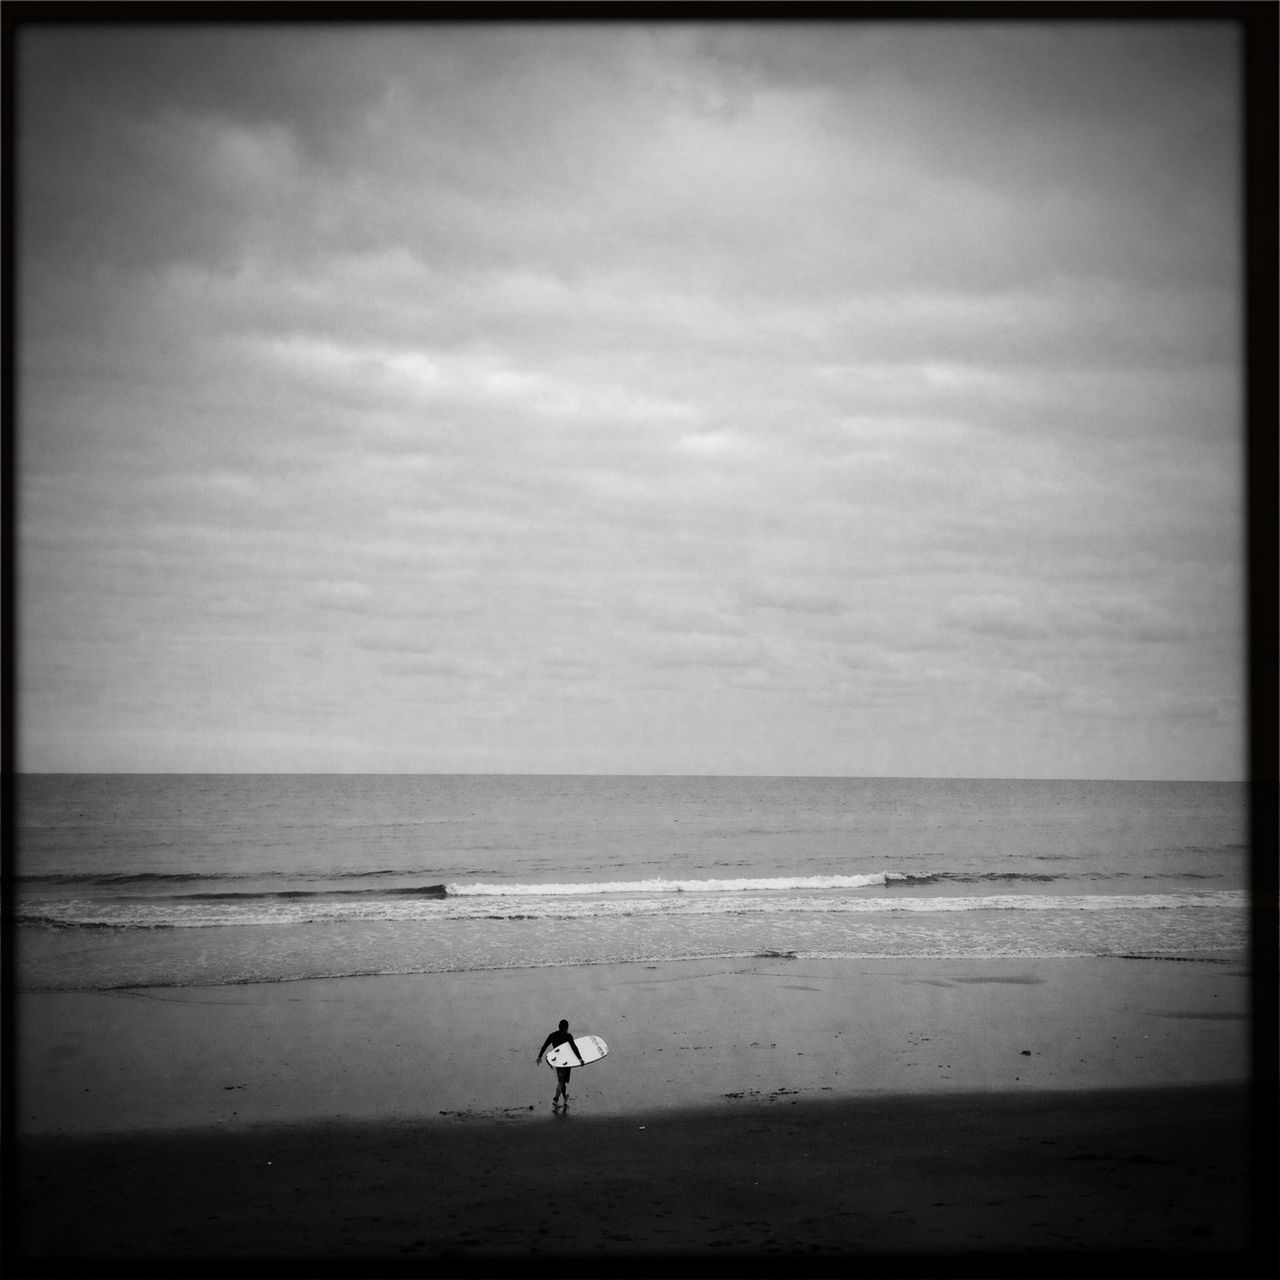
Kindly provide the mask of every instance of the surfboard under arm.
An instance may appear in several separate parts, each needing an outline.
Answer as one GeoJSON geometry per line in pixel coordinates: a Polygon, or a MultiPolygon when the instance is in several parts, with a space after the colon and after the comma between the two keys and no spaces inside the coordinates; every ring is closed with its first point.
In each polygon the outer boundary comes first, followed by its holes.
{"type": "Polygon", "coordinates": [[[600,1036],[590,1034],[573,1037],[582,1059],[581,1063],[567,1042],[552,1048],[545,1054],[545,1060],[550,1067],[572,1067],[588,1065],[604,1058],[609,1051],[606,1043],[600,1036]]]}

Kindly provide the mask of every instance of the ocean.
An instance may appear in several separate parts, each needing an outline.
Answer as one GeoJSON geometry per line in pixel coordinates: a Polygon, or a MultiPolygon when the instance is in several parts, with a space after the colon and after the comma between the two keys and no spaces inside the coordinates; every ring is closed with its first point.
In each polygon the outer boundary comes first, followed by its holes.
{"type": "Polygon", "coordinates": [[[956,958],[1058,956],[1244,957],[1248,928],[1247,789],[1243,783],[644,776],[446,775],[21,775],[16,781],[15,923],[18,990],[39,991],[214,985],[334,976],[754,956],[956,958]]]}

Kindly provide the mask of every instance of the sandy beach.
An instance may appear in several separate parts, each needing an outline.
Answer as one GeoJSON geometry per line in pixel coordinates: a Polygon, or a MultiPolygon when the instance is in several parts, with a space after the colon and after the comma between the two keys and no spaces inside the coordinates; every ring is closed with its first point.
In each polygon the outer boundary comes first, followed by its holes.
{"type": "Polygon", "coordinates": [[[1247,969],[1231,959],[796,960],[766,958],[390,976],[238,986],[23,995],[19,1004],[19,1275],[126,1268],[136,1274],[259,1266],[361,1274],[422,1267],[524,1269],[534,1261],[610,1254],[639,1266],[655,1258],[797,1266],[856,1256],[867,1274],[962,1255],[1012,1275],[1034,1254],[1037,1272],[1097,1274],[1100,1257],[1165,1260],[1167,1274],[1251,1274],[1247,969]],[[560,1016],[610,1041],[610,1057],[573,1075],[569,1113],[552,1114],[553,1077],[533,1056],[560,1016]]]}

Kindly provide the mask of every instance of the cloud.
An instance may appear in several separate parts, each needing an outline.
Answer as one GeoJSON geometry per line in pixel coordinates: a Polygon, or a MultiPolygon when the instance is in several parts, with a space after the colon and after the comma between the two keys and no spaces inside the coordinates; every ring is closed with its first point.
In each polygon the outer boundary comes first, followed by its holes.
{"type": "Polygon", "coordinates": [[[687,632],[680,635],[667,635],[646,645],[646,656],[659,667],[698,666],[723,667],[751,667],[760,665],[766,658],[766,647],[758,639],[697,632],[687,632]]]}
{"type": "Polygon", "coordinates": [[[593,761],[555,733],[609,739],[617,768],[786,768],[785,748],[805,770],[963,768],[982,733],[997,771],[1077,769],[1085,749],[1062,726],[1110,717],[1123,741],[1096,763],[1102,771],[1231,771],[1228,731],[1240,666],[1240,365],[1235,50],[1229,26],[814,24],[529,25],[28,29],[20,47],[20,379],[24,688],[40,759],[94,764],[109,738],[93,733],[77,756],[74,725],[121,723],[128,759],[250,760],[427,761],[423,768],[593,761]],[[831,708],[885,718],[860,748],[831,708]],[[429,749],[413,708],[450,708],[429,749]],[[171,726],[204,724],[208,755],[171,726]],[[933,716],[956,722],[925,751],[933,716]],[[1178,726],[1164,752],[1151,725],[1178,726]]]}
{"type": "Polygon", "coordinates": [[[367,612],[376,605],[373,591],[368,584],[349,580],[334,580],[326,579],[314,583],[306,589],[304,597],[308,602],[324,609],[333,609],[356,612],[367,612]]]}
{"type": "Polygon", "coordinates": [[[1051,633],[1051,623],[1041,614],[1033,615],[1025,604],[1007,595],[992,595],[953,602],[946,615],[946,620],[950,625],[964,628],[978,635],[999,639],[1021,641],[1042,639],[1051,633]]]}
{"type": "Polygon", "coordinates": [[[775,582],[765,583],[745,583],[739,591],[739,597],[745,605],[754,608],[812,615],[838,615],[846,606],[839,595],[815,583],[775,582]]]}

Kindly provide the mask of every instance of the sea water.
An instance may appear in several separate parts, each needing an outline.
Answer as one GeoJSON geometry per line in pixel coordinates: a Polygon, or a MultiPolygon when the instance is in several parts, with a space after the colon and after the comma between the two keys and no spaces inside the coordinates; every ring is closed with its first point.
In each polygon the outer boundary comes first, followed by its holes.
{"type": "Polygon", "coordinates": [[[966,957],[1144,955],[1174,958],[1243,953],[1247,935],[1247,798],[1245,784],[822,778],[449,775],[28,775],[17,779],[16,923],[18,987],[26,991],[237,983],[329,976],[765,955],[831,957],[966,957]]]}

